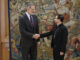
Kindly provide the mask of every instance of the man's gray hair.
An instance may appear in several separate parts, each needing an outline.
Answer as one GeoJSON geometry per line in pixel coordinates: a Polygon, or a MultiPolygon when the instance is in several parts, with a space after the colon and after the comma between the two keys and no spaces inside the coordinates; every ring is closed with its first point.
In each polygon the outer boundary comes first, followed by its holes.
{"type": "Polygon", "coordinates": [[[27,4],[26,8],[30,8],[32,6],[36,6],[32,3],[27,3],[27,4]]]}

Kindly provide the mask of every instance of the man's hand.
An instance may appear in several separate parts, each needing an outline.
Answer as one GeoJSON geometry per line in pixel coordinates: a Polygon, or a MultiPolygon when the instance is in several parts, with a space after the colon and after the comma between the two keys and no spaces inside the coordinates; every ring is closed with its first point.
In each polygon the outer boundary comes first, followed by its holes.
{"type": "Polygon", "coordinates": [[[63,54],[64,56],[64,52],[60,52],[61,57],[63,54]]]}
{"type": "Polygon", "coordinates": [[[35,39],[39,39],[40,35],[41,34],[34,34],[33,37],[35,39]]]}

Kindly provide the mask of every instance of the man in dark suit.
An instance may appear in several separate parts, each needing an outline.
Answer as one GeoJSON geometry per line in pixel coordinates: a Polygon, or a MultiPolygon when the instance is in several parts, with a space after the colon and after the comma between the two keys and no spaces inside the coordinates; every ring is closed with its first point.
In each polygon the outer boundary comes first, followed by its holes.
{"type": "Polygon", "coordinates": [[[39,45],[39,39],[36,39],[39,37],[35,36],[39,33],[38,20],[38,19],[36,15],[34,15],[35,11],[35,5],[31,3],[29,3],[27,7],[26,12],[23,16],[21,16],[19,21],[19,25],[21,36],[21,41],[20,41],[22,52],[22,60],[29,60],[29,56],[30,58],[30,60],[37,60],[37,42],[39,45]]]}
{"type": "MultiPolygon", "coordinates": [[[[54,20],[54,21],[56,25],[53,29],[54,30],[49,31],[51,32],[41,34],[40,37],[43,38],[41,37],[46,37],[50,35],[52,35],[52,39],[51,46],[53,49],[53,54],[54,60],[64,60],[65,50],[66,52],[66,46],[68,38],[68,33],[67,29],[64,25],[63,22],[64,18],[63,15],[59,14],[60,15],[57,15],[55,19],[54,20]]],[[[39,35],[38,34],[38,36],[39,36],[39,35]]]]}

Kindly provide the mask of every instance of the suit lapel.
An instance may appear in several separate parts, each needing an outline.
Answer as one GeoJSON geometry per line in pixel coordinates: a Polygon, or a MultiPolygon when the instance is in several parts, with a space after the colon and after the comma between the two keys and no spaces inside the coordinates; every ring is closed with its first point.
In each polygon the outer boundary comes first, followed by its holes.
{"type": "MultiPolygon", "coordinates": [[[[26,24],[33,29],[33,28],[30,21],[29,20],[28,16],[25,14],[25,16],[26,24]]],[[[34,32],[36,28],[36,20],[34,15],[32,15],[34,24],[34,32]]]]}
{"type": "Polygon", "coordinates": [[[32,27],[31,22],[29,20],[28,16],[25,14],[26,25],[27,24],[31,25],[29,26],[32,27]]]}

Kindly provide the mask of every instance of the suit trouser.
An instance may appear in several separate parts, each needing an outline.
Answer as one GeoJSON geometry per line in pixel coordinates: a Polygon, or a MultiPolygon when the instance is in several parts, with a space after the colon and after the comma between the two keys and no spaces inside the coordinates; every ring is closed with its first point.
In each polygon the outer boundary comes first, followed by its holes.
{"type": "Polygon", "coordinates": [[[22,45],[22,60],[37,60],[37,47],[35,43],[32,43],[34,44],[30,47],[26,46],[28,47],[23,47],[22,45]]]}
{"type": "Polygon", "coordinates": [[[61,57],[60,52],[58,49],[54,49],[53,52],[53,59],[56,60],[64,60],[64,55],[62,55],[61,57]]]}

